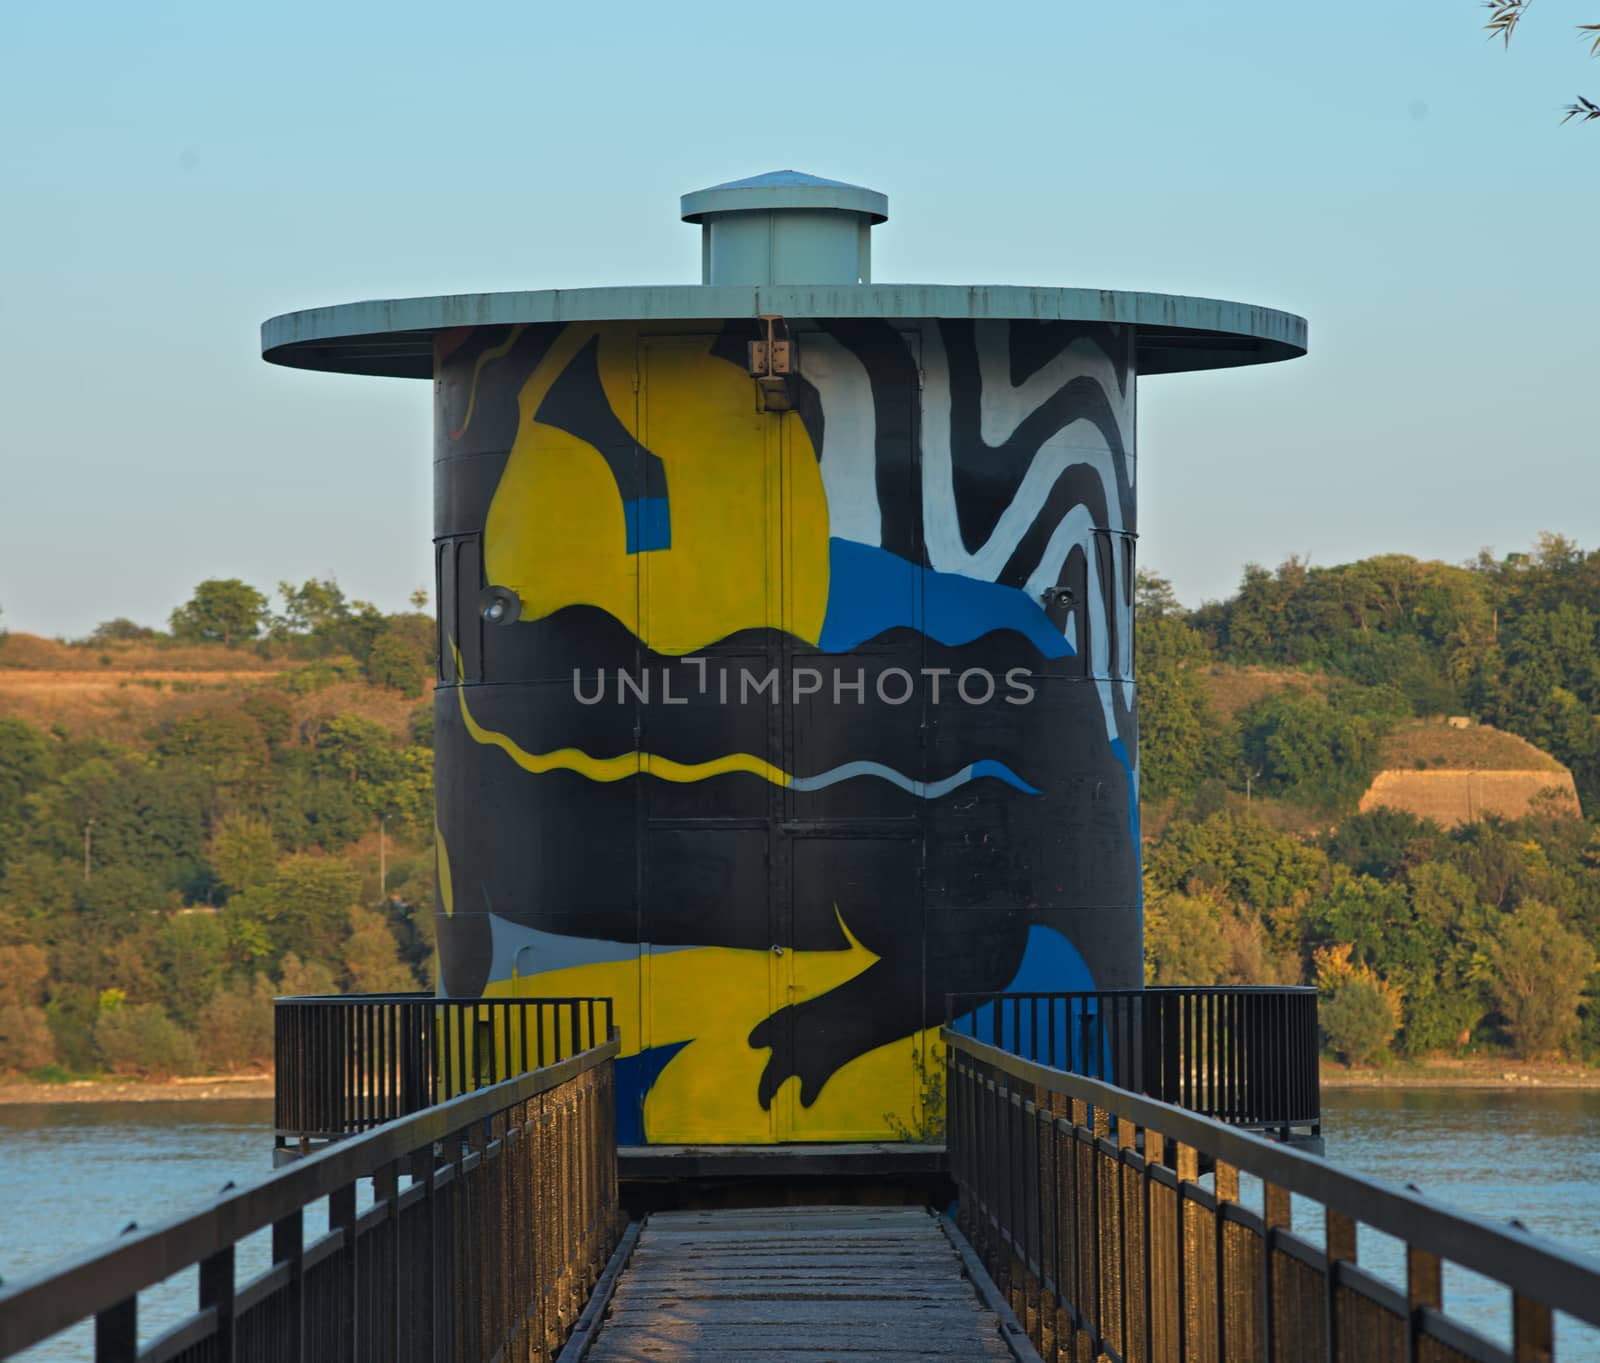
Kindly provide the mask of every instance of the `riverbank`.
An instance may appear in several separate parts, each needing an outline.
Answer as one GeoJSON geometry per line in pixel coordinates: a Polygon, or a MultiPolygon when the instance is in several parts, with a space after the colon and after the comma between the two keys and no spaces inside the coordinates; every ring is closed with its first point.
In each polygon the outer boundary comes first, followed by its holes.
{"type": "Polygon", "coordinates": [[[1473,1057],[1460,1059],[1438,1058],[1418,1063],[1395,1062],[1387,1066],[1348,1067],[1334,1062],[1323,1062],[1320,1073],[1322,1088],[1448,1088],[1515,1089],[1534,1087],[1569,1089],[1600,1089],[1600,1069],[1571,1062],[1536,1062],[1493,1057],[1473,1057]]]}
{"type": "Polygon", "coordinates": [[[274,1092],[273,1076],[269,1073],[199,1076],[160,1080],[143,1080],[115,1077],[73,1080],[62,1082],[40,1082],[29,1080],[0,1080],[0,1105],[52,1103],[99,1102],[162,1102],[222,1099],[271,1099],[274,1092]]]}
{"type": "MultiPolygon", "coordinates": [[[[1571,1062],[1536,1062],[1489,1057],[1439,1058],[1420,1063],[1395,1062],[1385,1067],[1351,1067],[1324,1060],[1319,1073],[1323,1088],[1396,1088],[1417,1087],[1503,1089],[1538,1087],[1568,1089],[1600,1089],[1600,1069],[1571,1062]]],[[[271,1099],[275,1093],[272,1073],[253,1074],[200,1076],[160,1080],[139,1080],[112,1076],[57,1082],[0,1079],[0,1104],[95,1102],[145,1102],[238,1099],[271,1099]]]]}

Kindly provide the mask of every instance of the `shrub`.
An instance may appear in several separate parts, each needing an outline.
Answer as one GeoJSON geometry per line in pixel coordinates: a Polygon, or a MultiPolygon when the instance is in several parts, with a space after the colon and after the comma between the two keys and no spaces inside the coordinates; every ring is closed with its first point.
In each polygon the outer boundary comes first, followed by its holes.
{"type": "Polygon", "coordinates": [[[1396,1033],[1397,1025],[1389,999],[1381,984],[1374,980],[1352,979],[1323,998],[1319,1006],[1319,1022],[1331,1048],[1352,1064],[1366,1063],[1381,1053],[1396,1033]]]}
{"type": "Polygon", "coordinates": [[[320,961],[303,961],[297,953],[290,951],[283,957],[276,994],[283,996],[315,996],[339,993],[337,982],[331,969],[320,961]]]}
{"type": "Polygon", "coordinates": [[[95,1041],[105,1062],[114,1073],[160,1078],[192,1073],[198,1069],[198,1056],[194,1039],[173,1021],[158,1004],[128,1004],[117,998],[104,1007],[94,1026],[95,1041]]]}
{"type": "Polygon", "coordinates": [[[29,1071],[53,1064],[56,1059],[54,1040],[43,1008],[34,1005],[0,1004],[0,1070],[29,1071]]]}
{"type": "Polygon", "coordinates": [[[1222,981],[1229,953],[1222,936],[1222,910],[1212,897],[1174,891],[1150,895],[1146,902],[1144,938],[1146,983],[1161,986],[1211,986],[1222,981]]]}
{"type": "Polygon", "coordinates": [[[257,1068],[272,1061],[274,1053],[273,998],[275,991],[266,977],[257,977],[253,984],[240,982],[214,996],[200,1012],[197,1031],[199,1055],[209,1073],[257,1068]]]}
{"type": "Polygon", "coordinates": [[[1319,695],[1278,693],[1261,699],[1241,716],[1242,745],[1247,766],[1262,773],[1262,790],[1311,809],[1331,810],[1355,804],[1370,782],[1377,766],[1378,748],[1384,725],[1373,717],[1331,704],[1319,695]]]}
{"type": "Polygon", "coordinates": [[[393,617],[374,642],[365,664],[366,675],[374,683],[394,688],[407,697],[421,695],[426,675],[434,665],[434,626],[431,618],[420,616],[393,617]]]}
{"type": "Polygon", "coordinates": [[[1491,988],[1518,1052],[1525,1057],[1571,1050],[1580,1030],[1579,1003],[1596,963],[1596,953],[1580,936],[1564,927],[1554,908],[1542,902],[1530,899],[1503,920],[1487,949],[1493,969],[1491,988]]]}
{"type": "Polygon", "coordinates": [[[40,1005],[43,984],[47,974],[47,959],[43,950],[30,944],[0,948],[0,1071],[11,1070],[27,1071],[53,1063],[57,1059],[54,1042],[45,1011],[40,1005]]]}
{"type": "Polygon", "coordinates": [[[1383,1052],[1400,1027],[1402,1012],[1400,991],[1382,979],[1366,964],[1354,961],[1350,944],[1339,944],[1314,951],[1313,959],[1320,996],[1318,1020],[1331,1048],[1351,1064],[1367,1063],[1383,1052]]]}
{"type": "Polygon", "coordinates": [[[381,914],[361,907],[350,909],[351,933],[344,946],[344,960],[352,992],[365,993],[401,992],[415,990],[418,983],[414,974],[401,960],[396,940],[381,914]]]}

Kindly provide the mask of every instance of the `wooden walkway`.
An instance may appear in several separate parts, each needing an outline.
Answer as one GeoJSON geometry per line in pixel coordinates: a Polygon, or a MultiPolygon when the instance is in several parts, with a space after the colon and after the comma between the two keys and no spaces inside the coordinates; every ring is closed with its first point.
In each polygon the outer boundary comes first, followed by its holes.
{"type": "Polygon", "coordinates": [[[598,1333],[587,1363],[880,1363],[928,1359],[982,1363],[1012,1359],[997,1316],[983,1306],[955,1248],[929,1212],[920,1209],[823,1207],[660,1213],[648,1218],[598,1333]]]}

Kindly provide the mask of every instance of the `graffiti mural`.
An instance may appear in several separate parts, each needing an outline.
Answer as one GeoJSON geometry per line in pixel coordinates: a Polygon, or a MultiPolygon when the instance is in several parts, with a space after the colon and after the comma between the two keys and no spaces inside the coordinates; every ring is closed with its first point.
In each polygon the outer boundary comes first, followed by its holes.
{"type": "Polygon", "coordinates": [[[953,991],[1137,986],[1141,967],[1132,627],[1135,515],[1133,334],[1082,323],[828,321],[797,326],[789,410],[764,411],[746,366],[753,321],[706,329],[618,323],[462,329],[436,336],[436,496],[441,658],[436,714],[441,989],[453,995],[612,995],[623,1032],[621,1139],[750,1141],[871,1138],[916,1127],[929,1043],[953,991]]]}

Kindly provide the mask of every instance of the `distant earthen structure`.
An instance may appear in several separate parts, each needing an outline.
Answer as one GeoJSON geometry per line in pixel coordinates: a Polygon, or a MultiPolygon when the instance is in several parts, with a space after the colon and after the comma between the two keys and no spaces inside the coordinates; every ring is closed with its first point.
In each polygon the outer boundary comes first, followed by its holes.
{"type": "Polygon", "coordinates": [[[1421,721],[1396,729],[1384,743],[1382,768],[1360,801],[1361,811],[1382,807],[1404,810],[1449,828],[1490,815],[1511,819],[1522,817],[1540,808],[1579,818],[1582,812],[1571,772],[1548,753],[1523,739],[1487,725],[1466,723],[1455,717],[1445,721],[1421,721]]]}

